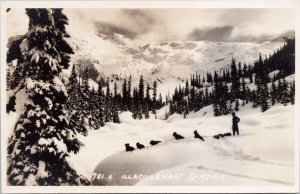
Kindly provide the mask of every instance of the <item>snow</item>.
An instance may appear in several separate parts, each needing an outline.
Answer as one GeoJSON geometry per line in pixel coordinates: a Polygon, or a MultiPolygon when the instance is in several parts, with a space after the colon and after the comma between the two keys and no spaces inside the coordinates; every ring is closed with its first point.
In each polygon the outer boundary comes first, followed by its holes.
{"type": "Polygon", "coordinates": [[[52,143],[48,141],[44,138],[40,138],[38,142],[39,145],[49,145],[52,143]]]}
{"type": "Polygon", "coordinates": [[[272,79],[273,77],[277,75],[280,71],[278,70],[277,70],[270,72],[268,75],[268,77],[272,79]]]}
{"type": "MultiPolygon", "coordinates": [[[[77,155],[72,154],[70,160],[75,169],[90,179],[96,184],[115,185],[221,185],[294,185],[294,116],[295,107],[290,105],[286,106],[276,105],[263,113],[258,109],[252,109],[249,103],[245,107],[241,107],[237,115],[241,118],[239,137],[228,137],[219,140],[212,138],[214,134],[231,132],[231,115],[214,117],[211,106],[205,107],[197,112],[188,114],[186,119],[177,114],[170,116],[168,120],[154,119],[153,114],[149,120],[133,120],[130,112],[125,112],[120,115],[121,124],[107,123],[104,127],[97,130],[90,131],[87,137],[82,136],[78,137],[85,145],[77,155]],[[143,150],[136,150],[131,153],[126,153],[124,143],[130,143],[134,148],[137,141],[147,147],[143,150]],[[175,131],[184,136],[185,140],[175,141],[171,135],[175,131]],[[193,138],[193,130],[198,130],[199,134],[205,138],[204,142],[193,138]],[[149,146],[150,139],[164,141],[156,146],[149,146]],[[107,176],[112,174],[113,180],[101,179],[102,174],[107,176]],[[167,175],[171,176],[179,175],[176,177],[166,178],[167,175]]],[[[159,118],[164,118],[165,108],[157,112],[159,118]]]]}
{"type": "Polygon", "coordinates": [[[59,140],[55,137],[54,137],[50,140],[56,145],[57,151],[57,152],[61,153],[65,153],[67,152],[67,148],[65,143],[63,141],[59,140]]]}
{"type": "Polygon", "coordinates": [[[48,174],[45,168],[46,168],[46,166],[45,162],[40,160],[38,166],[38,170],[37,175],[38,177],[43,178],[48,177],[48,174]]]}
{"type": "MultiPolygon", "coordinates": [[[[6,116],[7,130],[4,130],[4,136],[9,137],[11,136],[16,123],[17,123],[17,121],[21,115],[23,111],[25,102],[28,102],[28,96],[25,91],[25,89],[21,89],[20,91],[16,93],[16,102],[17,102],[15,106],[16,111],[14,112],[12,111],[6,116]]],[[[7,102],[8,102],[10,95],[11,97],[14,93],[14,91],[8,91],[7,94],[7,102]]]]}
{"type": "Polygon", "coordinates": [[[25,182],[25,185],[28,186],[36,185],[35,179],[35,175],[31,174],[29,174],[29,175],[25,182]]]}
{"type": "MultiPolygon", "coordinates": [[[[98,83],[97,83],[93,80],[92,79],[88,79],[88,85],[91,87],[89,88],[93,88],[96,92],[98,89],[98,83]]],[[[112,90],[111,89],[111,91],[112,91],[112,90]]]]}

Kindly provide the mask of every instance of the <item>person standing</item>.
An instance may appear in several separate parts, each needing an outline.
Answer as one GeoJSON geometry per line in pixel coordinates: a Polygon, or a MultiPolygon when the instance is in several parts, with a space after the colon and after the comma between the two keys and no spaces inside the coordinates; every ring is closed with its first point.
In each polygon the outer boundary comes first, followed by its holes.
{"type": "Polygon", "coordinates": [[[239,135],[239,131],[238,124],[240,122],[240,118],[235,115],[235,113],[232,113],[233,118],[232,119],[232,127],[234,137],[235,135],[235,134],[239,135]]]}

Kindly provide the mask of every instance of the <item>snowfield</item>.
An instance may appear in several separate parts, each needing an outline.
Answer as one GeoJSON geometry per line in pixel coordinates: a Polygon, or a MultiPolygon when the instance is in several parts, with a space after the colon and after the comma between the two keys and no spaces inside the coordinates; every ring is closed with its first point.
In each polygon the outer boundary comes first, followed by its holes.
{"type": "Polygon", "coordinates": [[[294,184],[294,133],[294,123],[295,107],[290,105],[286,106],[276,105],[263,113],[258,109],[252,109],[250,103],[236,113],[241,119],[240,126],[240,136],[232,136],[214,140],[213,135],[221,133],[231,132],[231,115],[214,117],[211,105],[195,113],[189,114],[185,120],[181,115],[173,115],[167,120],[159,119],[164,117],[165,109],[159,110],[158,119],[151,118],[147,120],[133,120],[129,112],[122,113],[120,117],[122,124],[107,123],[105,127],[90,132],[87,137],[80,136],[80,140],[86,145],[80,151],[78,155],[72,155],[70,161],[78,171],[93,181],[93,185],[201,185],[240,186],[245,185],[269,186],[273,185],[288,186],[294,184]],[[146,145],[146,149],[134,151],[130,153],[125,152],[125,142],[135,147],[136,142],[146,145]],[[175,131],[187,138],[178,141],[174,140],[171,134],[175,131]],[[193,138],[193,130],[197,130],[204,138],[204,142],[193,138]],[[156,146],[148,146],[151,139],[164,141],[156,146]]]}

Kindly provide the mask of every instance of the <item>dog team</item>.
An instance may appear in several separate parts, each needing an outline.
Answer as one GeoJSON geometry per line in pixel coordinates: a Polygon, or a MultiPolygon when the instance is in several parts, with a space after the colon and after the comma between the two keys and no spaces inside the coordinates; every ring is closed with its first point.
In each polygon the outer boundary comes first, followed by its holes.
{"type": "MultiPolygon", "coordinates": [[[[130,152],[135,150],[135,148],[129,145],[131,144],[127,143],[125,144],[126,152],[130,152]]],[[[194,137],[195,139],[199,139],[203,141],[204,141],[204,139],[197,131],[196,129],[194,132],[194,137]]],[[[184,137],[180,135],[175,132],[174,131],[173,136],[176,139],[174,140],[179,140],[184,139],[184,137]]],[[[136,148],[139,149],[144,149],[145,147],[144,145],[138,142],[136,144],[136,148]]],[[[159,143],[161,143],[161,141],[153,140],[151,140],[149,144],[153,146],[159,143]]]]}

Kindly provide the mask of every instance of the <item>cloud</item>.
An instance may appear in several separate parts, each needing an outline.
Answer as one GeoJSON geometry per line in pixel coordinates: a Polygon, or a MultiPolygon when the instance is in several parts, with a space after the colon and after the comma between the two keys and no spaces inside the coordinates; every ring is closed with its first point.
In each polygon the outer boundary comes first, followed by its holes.
{"type": "MultiPolygon", "coordinates": [[[[200,41],[210,41],[229,42],[227,41],[234,42],[261,42],[270,40],[274,38],[274,35],[268,34],[269,33],[261,34],[254,34],[256,33],[250,34],[237,34],[233,32],[236,30],[242,30],[237,28],[239,27],[227,26],[223,26],[221,27],[214,27],[200,28],[196,28],[191,32],[187,35],[187,40],[200,41]]],[[[281,33],[280,36],[282,35],[281,33]]]]}
{"type": "Polygon", "coordinates": [[[115,15],[119,16],[117,17],[113,17],[108,20],[106,18],[106,21],[96,20],[94,21],[94,25],[96,29],[96,31],[102,34],[108,35],[109,36],[115,33],[124,35],[126,37],[131,39],[135,39],[140,36],[143,36],[144,34],[151,33],[149,32],[156,28],[154,26],[158,24],[159,22],[160,21],[156,21],[155,16],[153,13],[152,15],[150,10],[127,9],[120,9],[115,15]]]}
{"type": "Polygon", "coordinates": [[[138,33],[131,30],[125,27],[120,26],[109,23],[101,22],[95,22],[95,25],[97,32],[102,34],[110,36],[111,35],[115,33],[124,35],[126,37],[132,39],[136,37],[138,33]]]}
{"type": "Polygon", "coordinates": [[[126,10],[122,10],[122,13],[132,20],[132,22],[139,26],[140,29],[143,29],[140,31],[144,31],[144,32],[148,31],[151,26],[155,24],[155,17],[154,15],[150,13],[150,10],[146,10],[130,9],[124,9],[126,10]]]}
{"type": "Polygon", "coordinates": [[[190,34],[189,33],[187,38],[190,40],[203,41],[228,41],[228,38],[232,32],[234,28],[233,26],[221,26],[223,27],[219,27],[201,28],[195,28],[190,34]]]}
{"type": "MultiPolygon", "coordinates": [[[[224,41],[258,41],[269,38],[275,37],[289,30],[295,30],[295,11],[292,9],[207,9],[203,8],[187,9],[132,9],[121,9],[117,8],[97,9],[63,9],[70,20],[70,25],[75,25],[81,28],[92,30],[107,35],[114,33],[121,34],[130,39],[136,44],[145,44],[156,41],[183,40],[201,40],[224,41]]],[[[23,11],[18,11],[13,9],[8,13],[8,30],[9,34],[26,31],[28,30],[28,22],[20,22],[27,18],[23,11]]]]}

